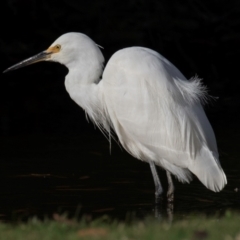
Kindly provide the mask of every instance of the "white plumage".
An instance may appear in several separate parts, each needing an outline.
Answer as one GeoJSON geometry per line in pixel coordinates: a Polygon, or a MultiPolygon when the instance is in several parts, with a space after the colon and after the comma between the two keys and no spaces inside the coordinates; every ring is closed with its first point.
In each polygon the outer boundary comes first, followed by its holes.
{"type": "MultiPolygon", "coordinates": [[[[92,120],[102,130],[109,133],[111,128],[115,131],[123,147],[135,157],[144,161],[151,162],[165,169],[174,175],[182,182],[188,182],[192,179],[191,172],[195,174],[206,187],[213,191],[221,191],[227,182],[226,177],[219,163],[217,146],[213,130],[203,110],[201,103],[206,97],[205,89],[198,78],[194,78],[188,81],[176,67],[161,55],[150,49],[139,47],[133,47],[120,50],[113,55],[102,72],[104,59],[98,46],[86,35],[79,33],[67,33],[58,38],[45,53],[47,57],[40,59],[60,62],[70,70],[65,80],[65,86],[72,99],[83,108],[92,120]],[[61,47],[59,51],[53,51],[57,45],[61,47]]],[[[36,62],[31,59],[11,67],[7,71],[36,62]]]]}

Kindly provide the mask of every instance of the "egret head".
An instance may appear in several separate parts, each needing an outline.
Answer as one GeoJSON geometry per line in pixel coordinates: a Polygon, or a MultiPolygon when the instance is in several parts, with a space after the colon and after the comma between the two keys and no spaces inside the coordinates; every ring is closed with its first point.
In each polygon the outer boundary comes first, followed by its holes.
{"type": "Polygon", "coordinates": [[[94,42],[87,36],[83,34],[71,32],[72,33],[66,33],[61,36],[51,44],[48,49],[42,52],[18,63],[10,67],[4,71],[4,73],[10,71],[35,63],[42,61],[51,61],[58,62],[64,65],[69,68],[76,65],[81,63],[88,64],[88,60],[91,61],[91,59],[96,59],[102,63],[104,59],[100,50],[94,42]]]}

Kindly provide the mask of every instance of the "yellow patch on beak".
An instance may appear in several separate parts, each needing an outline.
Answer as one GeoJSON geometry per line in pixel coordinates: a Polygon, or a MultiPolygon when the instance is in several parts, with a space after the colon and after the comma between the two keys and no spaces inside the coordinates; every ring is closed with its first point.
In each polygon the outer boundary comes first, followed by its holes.
{"type": "Polygon", "coordinates": [[[58,53],[61,49],[61,45],[57,44],[57,45],[49,47],[46,51],[46,52],[51,53],[58,53]]]}

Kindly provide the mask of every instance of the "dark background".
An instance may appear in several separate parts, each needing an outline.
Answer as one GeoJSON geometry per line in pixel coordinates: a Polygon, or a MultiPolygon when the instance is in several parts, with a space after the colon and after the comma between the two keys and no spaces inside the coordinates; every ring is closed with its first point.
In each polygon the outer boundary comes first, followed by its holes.
{"type": "MultiPolygon", "coordinates": [[[[17,62],[43,51],[57,38],[62,34],[73,31],[85,33],[98,44],[104,47],[102,51],[107,62],[112,54],[122,48],[132,46],[142,46],[151,48],[159,52],[177,66],[187,78],[197,75],[201,78],[214,98],[205,108],[216,135],[222,164],[230,181],[226,191],[234,195],[233,189],[239,187],[239,173],[233,171],[240,168],[238,158],[240,127],[239,109],[240,103],[239,87],[240,19],[240,0],[216,0],[209,1],[195,0],[135,0],[123,1],[109,0],[101,1],[57,0],[53,1],[35,0],[2,0],[0,4],[0,72],[17,62]]],[[[86,121],[84,112],[69,97],[64,86],[64,77],[68,70],[60,64],[43,62],[15,71],[0,75],[0,187],[1,191],[0,206],[0,216],[23,213],[27,216],[54,212],[61,206],[68,211],[74,211],[79,204],[85,206],[85,212],[91,212],[93,208],[102,213],[101,208],[118,209],[122,214],[131,210],[136,202],[143,206],[142,196],[147,198],[146,203],[152,202],[154,187],[148,166],[138,161],[130,161],[130,156],[119,149],[118,145],[113,143],[111,157],[109,153],[109,143],[94,126],[86,121]],[[103,191],[101,199],[95,189],[108,189],[107,195],[103,191]],[[118,205],[130,207],[122,210],[118,205]],[[117,178],[122,185],[115,185],[117,178]],[[132,205],[128,203],[131,195],[132,205]],[[108,201],[105,205],[101,201],[108,201]],[[92,205],[86,205],[92,201],[92,205]]],[[[186,195],[194,192],[195,184],[190,186],[179,184],[176,189],[185,189],[185,195],[175,194],[190,208],[198,195],[186,195]],[[186,203],[187,199],[191,199],[191,204],[186,203]]],[[[224,193],[227,204],[225,204],[223,195],[213,195],[220,198],[212,203],[217,206],[216,201],[231,207],[230,199],[234,199],[235,195],[230,197],[224,193]]],[[[199,193],[203,190],[209,195],[209,191],[199,184],[199,193]]],[[[236,202],[239,209],[239,195],[236,202]]]]}
{"type": "MultiPolygon", "coordinates": [[[[239,83],[240,1],[228,1],[221,0],[215,1],[203,1],[199,0],[179,1],[168,0],[156,1],[151,0],[111,1],[94,1],[60,0],[56,1],[16,0],[2,0],[0,9],[1,23],[0,52],[1,71],[14,64],[45,49],[58,37],[64,33],[73,31],[85,33],[92,38],[95,42],[104,47],[103,53],[107,61],[112,54],[119,49],[130,46],[143,46],[151,48],[159,52],[172,62],[189,78],[197,74],[208,88],[211,95],[219,98],[211,104],[210,108],[205,108],[209,112],[222,111],[222,118],[229,118],[228,112],[229,108],[234,109],[234,117],[238,114],[239,102],[239,83]]],[[[31,134],[39,133],[56,134],[66,134],[93,129],[90,125],[86,123],[83,112],[70,100],[64,88],[64,77],[68,71],[63,66],[52,63],[41,63],[13,72],[1,75],[0,100],[0,135],[31,134]]]]}

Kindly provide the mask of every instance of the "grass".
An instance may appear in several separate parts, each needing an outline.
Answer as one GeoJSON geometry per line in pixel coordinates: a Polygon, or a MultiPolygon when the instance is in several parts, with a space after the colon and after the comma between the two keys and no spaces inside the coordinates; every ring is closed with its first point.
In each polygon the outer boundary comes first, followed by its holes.
{"type": "Polygon", "coordinates": [[[161,239],[165,240],[169,239],[174,240],[184,239],[188,240],[203,240],[214,239],[218,240],[222,239],[227,240],[240,240],[240,214],[236,213],[227,212],[223,217],[209,217],[194,215],[182,219],[178,218],[171,223],[167,221],[161,221],[154,219],[136,220],[129,223],[114,221],[104,218],[88,222],[85,220],[77,221],[68,219],[58,215],[55,215],[55,220],[50,220],[40,221],[34,218],[25,223],[10,224],[8,223],[0,223],[0,239],[3,240],[55,240],[59,239],[70,240],[84,239],[115,240],[157,240],[161,239]]]}

